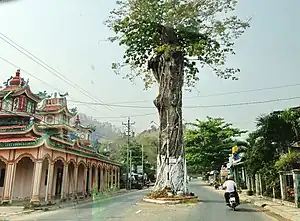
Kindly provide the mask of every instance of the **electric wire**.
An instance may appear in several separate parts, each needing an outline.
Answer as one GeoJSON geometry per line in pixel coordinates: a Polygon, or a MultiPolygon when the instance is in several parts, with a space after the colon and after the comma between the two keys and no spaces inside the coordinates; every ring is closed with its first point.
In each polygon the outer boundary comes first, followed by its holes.
{"type": "MultiPolygon", "coordinates": [[[[79,85],[75,84],[61,73],[47,64],[37,57],[31,53],[23,47],[18,44],[10,38],[4,34],[0,32],[0,39],[1,39],[12,47],[14,48],[38,64],[57,77],[66,83],[71,86],[75,89],[91,99],[97,102],[103,103],[104,102],[100,100],[92,95],[90,95],[90,93],[81,87],[79,85]],[[29,56],[30,54],[31,56],[31,57],[29,56]],[[25,51],[26,53],[23,52],[25,51]]],[[[103,106],[111,111],[116,112],[118,112],[116,110],[108,106],[104,105],[103,106]]]]}
{"type": "MultiPolygon", "coordinates": [[[[282,98],[274,99],[258,101],[243,102],[237,103],[224,104],[206,105],[196,105],[188,106],[184,106],[182,107],[186,109],[201,108],[210,108],[227,107],[242,106],[258,104],[271,103],[284,101],[291,100],[300,99],[300,96],[294,96],[296,97],[282,98]]],[[[104,104],[106,105],[116,107],[125,108],[129,108],[148,109],[152,109],[156,107],[152,106],[154,107],[146,106],[140,106],[128,105],[108,104],[104,104]]],[[[77,101],[71,100],[72,102],[77,103],[93,105],[103,105],[102,103],[98,103],[79,101],[81,102],[77,101]]]]}
{"type": "MultiPolygon", "coordinates": [[[[280,89],[284,88],[300,86],[300,83],[297,83],[293,84],[288,84],[275,86],[269,87],[259,88],[251,89],[236,91],[220,93],[215,93],[204,95],[199,95],[186,97],[182,98],[185,100],[190,99],[201,98],[212,97],[228,95],[239,94],[253,92],[265,91],[269,90],[280,89]]],[[[151,102],[151,100],[138,100],[134,101],[123,101],[117,102],[107,103],[107,105],[118,104],[125,104],[142,103],[151,102]]]]}

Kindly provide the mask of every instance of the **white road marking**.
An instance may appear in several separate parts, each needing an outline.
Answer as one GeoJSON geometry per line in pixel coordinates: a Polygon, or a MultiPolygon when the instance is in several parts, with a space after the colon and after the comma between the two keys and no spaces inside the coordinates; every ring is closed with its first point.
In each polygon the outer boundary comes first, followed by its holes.
{"type": "Polygon", "coordinates": [[[135,213],[137,214],[141,212],[143,210],[139,210],[135,213]]]}

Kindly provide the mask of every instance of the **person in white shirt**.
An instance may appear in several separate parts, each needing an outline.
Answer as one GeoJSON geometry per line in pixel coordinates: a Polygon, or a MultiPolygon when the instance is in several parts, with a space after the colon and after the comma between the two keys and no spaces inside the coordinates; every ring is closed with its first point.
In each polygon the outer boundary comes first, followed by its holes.
{"type": "Polygon", "coordinates": [[[223,189],[225,189],[225,195],[224,193],[225,200],[228,206],[229,204],[229,197],[231,193],[234,193],[235,194],[236,202],[237,204],[241,203],[239,201],[239,196],[237,190],[237,186],[235,182],[233,180],[232,176],[228,176],[228,177],[224,183],[223,185],[223,189]]]}

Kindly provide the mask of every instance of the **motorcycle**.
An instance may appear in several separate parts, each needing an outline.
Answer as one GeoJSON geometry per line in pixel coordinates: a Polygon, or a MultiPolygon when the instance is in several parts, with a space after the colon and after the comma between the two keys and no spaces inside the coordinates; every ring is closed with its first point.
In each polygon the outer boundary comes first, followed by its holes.
{"type": "Polygon", "coordinates": [[[229,200],[229,207],[231,208],[235,211],[237,206],[238,206],[236,202],[235,194],[234,193],[230,193],[229,200]]]}

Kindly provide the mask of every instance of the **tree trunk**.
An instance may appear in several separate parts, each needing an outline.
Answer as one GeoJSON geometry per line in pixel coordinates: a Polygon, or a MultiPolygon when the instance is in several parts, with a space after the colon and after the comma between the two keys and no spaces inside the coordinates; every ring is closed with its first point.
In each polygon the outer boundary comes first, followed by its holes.
{"type": "Polygon", "coordinates": [[[183,148],[183,138],[182,115],[182,90],[184,79],[184,56],[182,52],[177,50],[176,37],[173,30],[162,27],[162,34],[163,42],[168,44],[170,47],[163,52],[153,57],[149,62],[149,67],[152,71],[159,85],[159,93],[154,102],[154,103],[158,110],[160,122],[159,145],[157,156],[157,179],[154,187],[154,191],[158,191],[167,188],[171,188],[174,193],[181,191],[185,192],[184,183],[184,162],[185,158],[183,148]]]}

